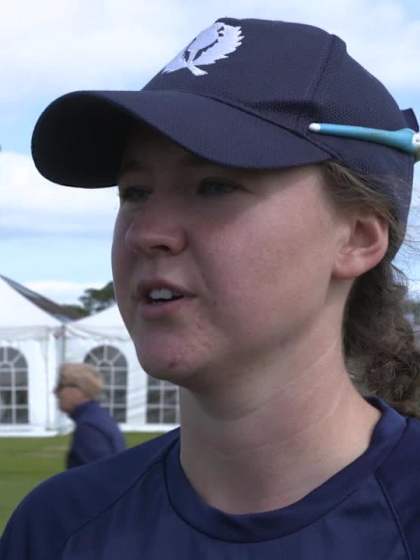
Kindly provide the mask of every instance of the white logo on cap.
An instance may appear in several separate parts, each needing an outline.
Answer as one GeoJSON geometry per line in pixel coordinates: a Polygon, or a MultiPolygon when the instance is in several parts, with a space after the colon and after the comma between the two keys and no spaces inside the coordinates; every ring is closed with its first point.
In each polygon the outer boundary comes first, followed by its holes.
{"type": "Polygon", "coordinates": [[[221,22],[217,22],[202,32],[183,50],[164,68],[163,73],[173,72],[183,68],[187,68],[196,76],[206,75],[207,72],[197,67],[200,66],[213,64],[218,60],[226,58],[228,54],[233,53],[242,43],[243,36],[241,33],[241,27],[231,26],[221,22]]]}

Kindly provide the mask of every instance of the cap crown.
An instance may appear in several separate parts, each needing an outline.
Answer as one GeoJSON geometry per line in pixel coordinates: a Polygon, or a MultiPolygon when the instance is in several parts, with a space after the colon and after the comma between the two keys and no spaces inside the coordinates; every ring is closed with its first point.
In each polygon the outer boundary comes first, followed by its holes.
{"type": "Polygon", "coordinates": [[[172,62],[177,61],[171,68],[171,63],[159,73],[145,86],[144,90],[167,90],[191,93],[212,98],[227,103],[303,135],[316,143],[320,141],[307,131],[309,123],[315,121],[330,122],[393,129],[407,124],[395,101],[382,84],[346,53],[346,46],[341,39],[315,27],[301,24],[250,19],[242,20],[224,18],[219,20],[190,43],[172,62]],[[240,38],[235,50],[209,64],[212,55],[204,58],[203,54],[215,48],[211,38],[222,43],[220,48],[223,53],[223,33],[228,28],[235,29],[240,38]],[[195,67],[202,71],[200,75],[193,74],[187,62],[192,56],[195,67]],[[194,48],[194,42],[205,34],[207,41],[202,41],[194,48]]]}
{"type": "MultiPolygon", "coordinates": [[[[204,96],[239,109],[288,130],[325,151],[354,170],[376,176],[395,177],[408,183],[412,181],[413,158],[395,149],[347,138],[319,136],[307,130],[311,122],[344,124],[391,130],[397,130],[409,126],[419,129],[416,121],[407,122],[407,115],[400,109],[392,96],[381,83],[347,53],[346,46],[341,39],[318,28],[302,24],[266,20],[222,18],[198,36],[167,66],[146,85],[145,91],[177,91],[204,96]],[[219,48],[223,54],[224,34],[236,34],[236,42],[224,56],[211,62],[212,54],[203,57],[218,41],[222,43],[219,48]],[[192,67],[201,71],[194,74],[192,67]]],[[[400,218],[406,219],[410,198],[405,195],[398,203],[402,210],[400,218]]],[[[390,186],[388,194],[395,196],[395,191],[390,186]]]]}

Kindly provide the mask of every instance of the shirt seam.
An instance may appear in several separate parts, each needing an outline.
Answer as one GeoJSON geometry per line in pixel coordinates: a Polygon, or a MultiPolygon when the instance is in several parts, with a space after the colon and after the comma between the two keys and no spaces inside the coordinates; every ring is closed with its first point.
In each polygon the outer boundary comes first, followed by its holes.
{"type": "Polygon", "coordinates": [[[387,490],[378,473],[375,473],[375,478],[380,489],[391,513],[398,530],[405,551],[407,556],[407,560],[413,560],[409,546],[403,530],[402,524],[400,520],[400,516],[387,490]]]}
{"type": "MultiPolygon", "coordinates": [[[[167,467],[165,463],[165,459],[177,442],[177,440],[173,441],[166,450],[165,454],[162,458],[164,471],[164,480],[169,503],[175,515],[193,530],[198,532],[211,539],[223,542],[236,543],[257,543],[278,540],[298,532],[316,523],[322,519],[327,517],[330,513],[339,507],[354,494],[360,491],[364,482],[372,477],[380,486],[382,491],[386,496],[384,487],[380,484],[377,472],[382,466],[400,443],[407,429],[407,423],[399,435],[397,440],[387,452],[381,458],[380,464],[373,469],[361,480],[359,480],[359,484],[343,495],[341,499],[323,512],[320,516],[291,531],[269,538],[264,538],[256,540],[227,540],[210,533],[193,523],[181,513],[173,502],[169,488],[167,472],[167,467]]],[[[396,513],[393,509],[390,499],[387,499],[387,503],[393,512],[405,550],[407,554],[407,560],[413,560],[396,513]]]]}
{"type": "MultiPolygon", "coordinates": [[[[342,499],[324,512],[318,517],[293,530],[268,538],[261,538],[257,540],[248,540],[226,539],[211,533],[193,524],[187,519],[182,514],[173,504],[169,494],[168,495],[170,505],[175,514],[189,527],[193,530],[205,536],[210,539],[225,543],[236,544],[258,544],[263,542],[278,541],[290,536],[298,533],[314,525],[329,515],[333,511],[338,508],[347,500],[351,498],[353,494],[361,491],[360,486],[350,491],[350,492],[342,497],[342,499]]],[[[413,560],[411,556],[406,560],[413,560]]],[[[165,477],[166,486],[167,482],[165,477]]]]}
{"type": "MultiPolygon", "coordinates": [[[[214,534],[208,532],[202,528],[190,522],[179,510],[174,504],[169,490],[168,477],[167,477],[165,460],[172,448],[178,442],[175,440],[167,449],[164,457],[162,457],[164,472],[164,481],[169,504],[172,510],[177,517],[190,528],[212,540],[226,543],[247,544],[259,544],[257,543],[279,540],[303,530],[313,525],[322,519],[326,517],[354,494],[360,491],[362,484],[362,482],[356,487],[344,494],[339,502],[335,503],[318,517],[291,531],[268,538],[261,538],[257,540],[248,540],[226,539],[214,534]]],[[[374,473],[372,473],[365,479],[367,479],[374,473]]],[[[410,556],[408,560],[413,560],[410,556]]]]}
{"type": "Polygon", "coordinates": [[[115,499],[110,502],[100,511],[93,515],[79,526],[73,530],[68,536],[66,536],[61,547],[60,554],[63,555],[68,544],[71,539],[88,525],[97,519],[104,514],[110,509],[130,491],[132,487],[139,483],[152,469],[159,465],[163,461],[164,455],[159,457],[159,458],[152,462],[146,470],[135,478],[135,480],[120,493],[115,499]]]}

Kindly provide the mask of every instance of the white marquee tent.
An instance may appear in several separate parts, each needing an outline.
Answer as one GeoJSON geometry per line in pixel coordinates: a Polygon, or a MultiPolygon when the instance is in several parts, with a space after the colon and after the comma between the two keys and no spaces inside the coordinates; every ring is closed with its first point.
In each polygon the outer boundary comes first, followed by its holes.
{"type": "Polygon", "coordinates": [[[53,391],[59,365],[64,362],[87,362],[96,366],[104,378],[103,404],[113,415],[124,430],[169,430],[179,422],[178,391],[172,384],[149,377],[140,366],[134,348],[116,305],[87,318],[70,322],[64,316],[54,316],[39,307],[34,293],[11,281],[0,276],[0,299],[2,306],[0,313],[0,435],[46,435],[69,430],[72,424],[57,408],[53,391]]]}
{"type": "Polygon", "coordinates": [[[62,326],[61,322],[26,298],[12,287],[4,278],[0,276],[0,299],[1,303],[0,322],[0,433],[11,433],[15,432],[41,434],[49,430],[54,430],[56,422],[56,407],[51,393],[55,380],[57,361],[57,334],[62,326]]]}
{"type": "Polygon", "coordinates": [[[66,361],[77,362],[85,361],[97,367],[102,373],[105,383],[104,403],[125,430],[139,429],[146,430],[159,430],[171,428],[178,422],[178,390],[172,385],[149,377],[139,364],[135,350],[116,305],[97,314],[71,323],[66,327],[65,354],[66,361]]]}

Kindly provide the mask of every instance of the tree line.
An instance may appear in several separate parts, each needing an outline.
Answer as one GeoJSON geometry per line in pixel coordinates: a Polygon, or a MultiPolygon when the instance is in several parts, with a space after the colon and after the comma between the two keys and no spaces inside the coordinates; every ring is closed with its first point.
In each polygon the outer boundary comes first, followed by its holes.
{"type": "Polygon", "coordinates": [[[94,314],[106,309],[115,303],[114,289],[112,280],[99,289],[93,288],[87,288],[78,299],[81,304],[74,304],[62,305],[63,310],[66,311],[71,312],[72,315],[76,315],[81,318],[94,314]]]}

